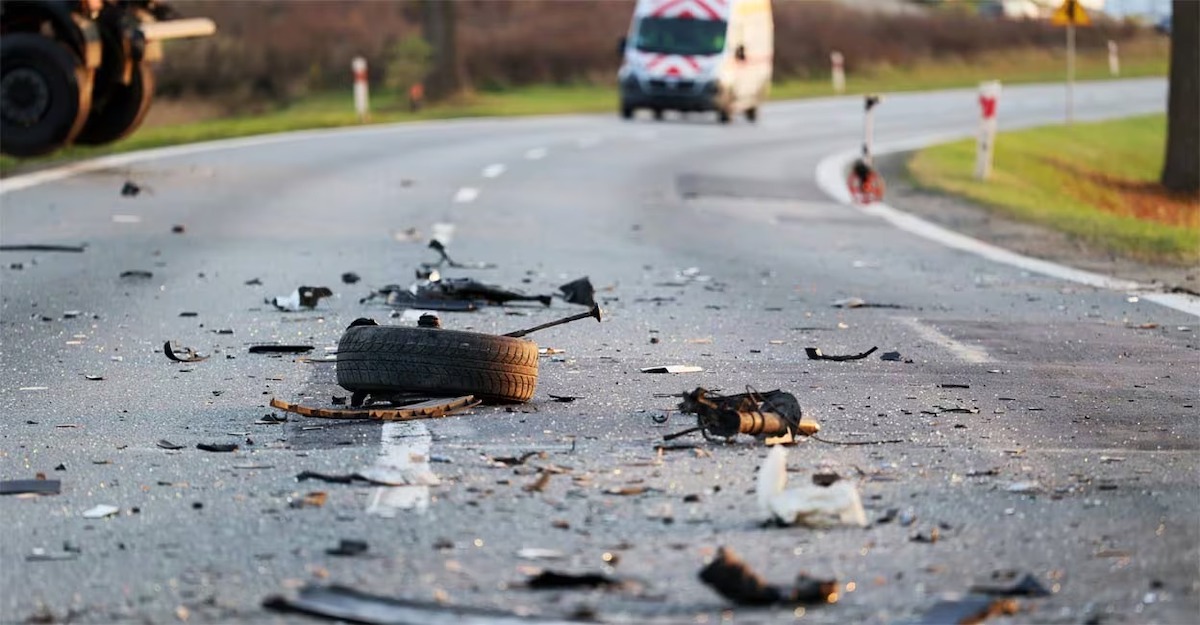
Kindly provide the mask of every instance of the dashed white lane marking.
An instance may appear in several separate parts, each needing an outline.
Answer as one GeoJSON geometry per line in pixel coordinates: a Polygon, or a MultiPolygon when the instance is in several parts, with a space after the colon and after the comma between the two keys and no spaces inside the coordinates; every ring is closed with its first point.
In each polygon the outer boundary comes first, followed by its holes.
{"type": "Polygon", "coordinates": [[[491,164],[485,167],[482,171],[482,176],[489,179],[498,177],[504,173],[506,169],[505,165],[498,163],[494,164],[491,164]]]}
{"type": "Polygon", "coordinates": [[[456,191],[453,197],[453,201],[457,203],[467,203],[472,202],[477,199],[480,193],[479,189],[471,187],[462,187],[456,191]]]}
{"type": "Polygon", "coordinates": [[[441,483],[430,470],[428,462],[432,437],[424,423],[411,422],[386,422],[382,429],[380,455],[372,467],[362,472],[365,477],[399,485],[376,487],[370,496],[367,508],[368,514],[392,518],[403,510],[426,511],[430,501],[429,487],[441,483]]]}
{"type": "Polygon", "coordinates": [[[583,137],[577,141],[577,147],[580,149],[586,149],[594,147],[602,143],[602,138],[597,136],[591,136],[587,137],[583,137]]]}
{"type": "Polygon", "coordinates": [[[539,160],[543,158],[547,155],[548,151],[546,148],[539,147],[528,150],[525,154],[525,158],[529,160],[539,160]]]}
{"type": "MultiPolygon", "coordinates": [[[[1126,292],[1138,292],[1143,298],[1167,307],[1196,316],[1200,316],[1200,299],[1181,294],[1155,293],[1147,286],[1135,282],[1073,268],[1051,262],[1022,255],[950,230],[882,203],[876,203],[864,206],[852,203],[845,181],[844,173],[849,165],[860,153],[856,150],[847,150],[824,157],[818,164],[815,175],[818,186],[829,196],[842,203],[854,206],[864,213],[880,217],[900,229],[949,247],[977,255],[997,263],[1005,264],[1035,273],[1103,289],[1126,292]]],[[[960,133],[925,136],[881,146],[874,151],[876,155],[915,149],[960,138],[960,133]]]]}
{"type": "Polygon", "coordinates": [[[141,217],[137,215],[121,214],[114,214],[112,217],[112,223],[129,224],[136,224],[142,221],[141,217]]]}
{"type": "Polygon", "coordinates": [[[924,324],[914,318],[899,318],[901,322],[910,327],[922,338],[936,345],[945,349],[959,359],[968,363],[977,364],[992,362],[993,360],[984,349],[957,341],[934,328],[924,324]]]}

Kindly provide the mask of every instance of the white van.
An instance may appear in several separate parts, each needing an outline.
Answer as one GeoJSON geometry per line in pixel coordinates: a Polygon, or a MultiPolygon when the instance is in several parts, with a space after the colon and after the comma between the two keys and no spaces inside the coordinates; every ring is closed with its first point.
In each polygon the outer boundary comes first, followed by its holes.
{"type": "Polygon", "coordinates": [[[759,106],[769,94],[773,57],[773,25],[770,0],[638,0],[628,35],[622,38],[620,46],[623,61],[618,74],[621,117],[631,119],[638,109],[649,109],[658,120],[666,110],[689,111],[715,111],[723,124],[740,112],[750,121],[756,121],[759,106]]]}

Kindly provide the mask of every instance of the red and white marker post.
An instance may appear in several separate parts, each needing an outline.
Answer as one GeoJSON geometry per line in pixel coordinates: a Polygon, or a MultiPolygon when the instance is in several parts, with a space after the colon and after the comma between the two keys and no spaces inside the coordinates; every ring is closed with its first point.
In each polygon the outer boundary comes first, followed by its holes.
{"type": "Polygon", "coordinates": [[[835,93],[840,94],[844,92],[845,88],[844,58],[843,54],[837,51],[832,51],[830,55],[831,65],[832,86],[835,93]]]}
{"type": "Polygon", "coordinates": [[[978,100],[981,108],[981,122],[977,144],[977,155],[975,177],[980,180],[986,180],[991,173],[993,160],[994,146],[997,130],[997,111],[1001,85],[1000,81],[989,81],[981,83],[978,100]]]}
{"type": "Polygon", "coordinates": [[[353,83],[353,89],[355,109],[360,122],[365,123],[369,118],[368,100],[369,96],[368,92],[367,63],[363,57],[359,56],[352,59],[353,83]]]}

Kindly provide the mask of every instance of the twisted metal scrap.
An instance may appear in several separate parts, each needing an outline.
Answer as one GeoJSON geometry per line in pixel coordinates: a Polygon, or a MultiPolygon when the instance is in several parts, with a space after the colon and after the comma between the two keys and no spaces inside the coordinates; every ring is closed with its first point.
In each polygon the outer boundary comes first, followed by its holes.
{"type": "Polygon", "coordinates": [[[780,390],[774,390],[761,393],[748,386],[746,393],[723,396],[698,386],[694,391],[682,394],[683,399],[677,406],[682,413],[697,414],[699,426],[665,436],[663,440],[670,440],[699,430],[706,439],[723,438],[727,441],[739,434],[777,436],[788,434],[803,434],[801,427],[802,409],[794,395],[780,390]]]}

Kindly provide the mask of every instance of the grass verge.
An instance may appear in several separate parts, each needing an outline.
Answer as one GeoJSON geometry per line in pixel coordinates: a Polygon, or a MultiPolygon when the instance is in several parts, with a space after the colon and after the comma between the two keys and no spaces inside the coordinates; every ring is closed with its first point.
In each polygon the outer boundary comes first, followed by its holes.
{"type": "MultiPolygon", "coordinates": [[[[69,148],[43,158],[21,160],[0,156],[0,177],[57,163],[110,154],[186,143],[308,129],[358,125],[349,93],[317,94],[283,107],[261,113],[142,129],[123,141],[97,148],[69,148]]],[[[995,54],[979,60],[939,59],[911,67],[872,66],[847,76],[847,93],[889,92],[972,86],[983,80],[997,79],[1009,84],[1062,80],[1064,61],[1062,50],[1027,49],[995,54]]],[[[371,122],[376,123],[486,116],[506,116],[617,111],[617,94],[612,85],[526,86],[501,92],[480,92],[413,113],[407,110],[406,103],[393,95],[375,94],[371,122]]],[[[1166,76],[1170,41],[1160,37],[1139,40],[1123,49],[1122,77],[1166,76]]],[[[828,79],[824,78],[782,81],[773,86],[771,98],[781,100],[834,95],[828,79]]],[[[1081,52],[1077,61],[1077,75],[1080,80],[1109,78],[1106,51],[1081,52]]]]}
{"type": "Polygon", "coordinates": [[[1005,215],[1060,230],[1096,246],[1141,261],[1178,265],[1193,265],[1200,262],[1200,197],[1167,193],[1158,183],[1165,153],[1166,117],[1160,114],[1106,122],[1047,127],[1000,133],[996,142],[993,175],[985,182],[974,179],[975,140],[967,140],[926,148],[915,153],[906,164],[914,183],[924,188],[964,196],[1005,215]]]}

